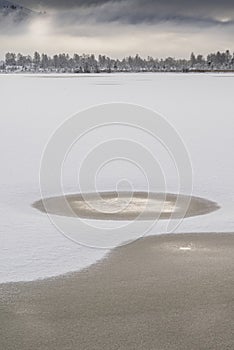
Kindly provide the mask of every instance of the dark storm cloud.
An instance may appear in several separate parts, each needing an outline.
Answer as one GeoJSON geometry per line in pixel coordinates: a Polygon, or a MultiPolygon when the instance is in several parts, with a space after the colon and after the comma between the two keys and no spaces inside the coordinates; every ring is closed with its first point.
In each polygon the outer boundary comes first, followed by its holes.
{"type": "MultiPolygon", "coordinates": [[[[207,8],[212,7],[224,8],[225,7],[229,8],[233,8],[233,0],[189,0],[191,1],[185,0],[135,0],[134,2],[137,4],[141,3],[143,5],[147,6],[162,5],[165,7],[170,6],[174,6],[178,8],[189,8],[194,6],[199,7],[207,8]]],[[[57,8],[66,8],[83,6],[98,5],[109,2],[117,2],[115,3],[127,2],[127,0],[43,0],[39,1],[33,0],[21,0],[21,4],[27,4],[27,6],[34,6],[39,4],[46,7],[57,8]]]]}
{"type": "MultiPolygon", "coordinates": [[[[183,30],[187,30],[187,28],[197,28],[198,30],[207,27],[215,27],[230,28],[234,31],[234,7],[233,0],[223,0],[222,2],[218,0],[176,0],[95,0],[42,0],[39,2],[35,0],[21,0],[20,3],[28,8],[35,10],[46,11],[51,23],[51,30],[58,34],[68,34],[72,36],[78,35],[91,36],[97,33],[107,35],[112,34],[109,24],[113,24],[121,29],[121,25],[139,26],[137,27],[166,24],[167,25],[175,25],[183,30]]],[[[9,31],[13,32],[19,30],[18,25],[8,20],[9,24],[5,19],[0,21],[0,26],[5,32],[9,31]]]]}
{"type": "Polygon", "coordinates": [[[163,10],[175,9],[178,11],[193,11],[194,8],[199,9],[204,11],[217,9],[218,10],[225,10],[234,9],[234,5],[233,0],[174,0],[135,0],[131,1],[127,0],[43,0],[39,1],[33,0],[22,0],[17,2],[19,2],[29,7],[45,6],[43,7],[48,8],[61,9],[59,8],[67,9],[77,7],[82,7],[99,6],[106,3],[115,3],[119,4],[124,3],[131,3],[134,7],[155,9],[160,8],[163,10]]]}
{"type": "Polygon", "coordinates": [[[234,15],[234,4],[233,0],[190,0],[137,0],[73,0],[43,0],[39,2],[32,0],[21,0],[23,4],[31,8],[47,9],[48,12],[53,11],[71,13],[72,20],[74,20],[74,15],[77,14],[77,20],[82,21],[82,15],[84,20],[107,23],[110,22],[118,22],[128,24],[152,23],[157,23],[162,21],[184,23],[195,23],[203,25],[213,25],[232,22],[234,15]]]}
{"type": "MultiPolygon", "coordinates": [[[[98,6],[104,3],[111,2],[113,1],[111,0],[66,0],[68,1],[60,0],[59,1],[53,0],[48,0],[50,1],[44,0],[39,1],[33,0],[21,0],[20,3],[25,6],[30,7],[38,7],[38,6],[47,8],[60,9],[68,9],[76,7],[81,7],[98,6]]],[[[117,0],[116,2],[121,2],[117,0]]]]}

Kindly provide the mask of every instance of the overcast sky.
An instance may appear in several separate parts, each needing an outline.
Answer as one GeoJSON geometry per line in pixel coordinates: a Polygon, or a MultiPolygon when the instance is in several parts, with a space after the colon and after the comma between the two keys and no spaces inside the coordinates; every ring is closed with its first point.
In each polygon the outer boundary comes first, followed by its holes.
{"type": "Polygon", "coordinates": [[[46,11],[45,15],[34,15],[31,19],[18,21],[11,16],[0,16],[0,53],[1,57],[6,51],[20,51],[24,53],[32,53],[35,49],[52,54],[63,51],[70,53],[76,52],[81,53],[102,53],[117,57],[138,53],[145,57],[149,55],[161,57],[169,56],[178,57],[189,57],[191,52],[206,54],[212,51],[229,49],[234,52],[234,0],[228,0],[124,0],[120,1],[102,0],[44,0],[39,2],[35,0],[20,0],[19,3],[35,11],[46,11]]]}

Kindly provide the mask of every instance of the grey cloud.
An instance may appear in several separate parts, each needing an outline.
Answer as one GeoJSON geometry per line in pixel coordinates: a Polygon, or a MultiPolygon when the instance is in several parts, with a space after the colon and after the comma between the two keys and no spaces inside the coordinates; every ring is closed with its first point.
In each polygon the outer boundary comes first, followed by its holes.
{"type": "Polygon", "coordinates": [[[135,0],[131,1],[127,0],[43,0],[39,1],[33,0],[21,0],[21,3],[29,7],[37,7],[38,5],[41,7],[57,9],[63,8],[64,9],[68,9],[76,7],[82,7],[99,6],[105,3],[115,3],[119,4],[126,3],[131,3],[134,7],[130,9],[137,8],[142,9],[144,8],[154,10],[160,9],[163,11],[168,11],[172,10],[180,12],[184,12],[188,13],[196,9],[201,11],[211,11],[215,10],[219,11],[234,10],[234,5],[233,0],[189,0],[191,1],[185,0],[135,0]]]}
{"type": "MultiPolygon", "coordinates": [[[[185,0],[135,0],[136,5],[141,3],[142,5],[149,6],[161,5],[165,7],[172,6],[179,8],[190,8],[194,6],[199,7],[207,8],[208,7],[224,7],[233,8],[233,0],[189,0],[191,1],[185,0]]],[[[35,6],[38,4],[46,6],[44,7],[58,8],[62,7],[63,8],[78,7],[83,6],[87,7],[91,5],[98,5],[109,2],[115,2],[119,3],[122,2],[126,2],[126,0],[43,0],[39,1],[33,0],[22,0],[18,1],[25,5],[30,6],[35,6]]]]}
{"type": "MultiPolygon", "coordinates": [[[[201,14],[195,12],[191,13],[181,12],[177,10],[171,10],[165,7],[165,3],[161,8],[159,5],[161,1],[157,1],[158,6],[156,9],[156,3],[150,0],[146,1],[143,6],[141,0],[128,0],[119,2],[113,1],[108,1],[97,6],[95,5],[77,8],[72,10],[66,9],[58,11],[55,16],[55,20],[60,28],[75,34],[76,34],[76,27],[78,27],[82,24],[90,25],[91,24],[106,24],[110,23],[130,25],[155,25],[163,23],[168,23],[180,25],[184,28],[187,26],[192,26],[200,28],[205,27],[220,26],[225,27],[234,25],[233,16],[225,19],[222,14],[218,17],[209,13],[200,15],[201,14]],[[138,2],[139,6],[133,6],[138,2]]],[[[168,0],[168,4],[172,2],[168,0]]]]}
{"type": "Polygon", "coordinates": [[[10,11],[0,11],[0,34],[2,35],[6,34],[19,35],[27,31],[30,24],[39,14],[35,13],[32,11],[28,11],[28,12],[24,9],[18,9],[20,10],[10,11]]]}
{"type": "Polygon", "coordinates": [[[43,0],[39,1],[33,0],[21,0],[21,4],[30,8],[36,8],[41,7],[53,9],[69,9],[77,7],[81,7],[98,6],[104,3],[110,2],[114,1],[119,2],[121,1],[115,0],[69,0],[65,1],[61,0],[55,1],[57,0],[48,0],[50,1],[43,0]]]}
{"type": "Polygon", "coordinates": [[[40,9],[48,8],[48,12],[61,12],[70,13],[71,21],[74,21],[74,15],[77,14],[77,21],[82,21],[86,20],[106,23],[111,22],[117,22],[130,24],[151,23],[157,23],[161,21],[175,22],[184,24],[189,23],[200,25],[215,25],[222,24],[222,20],[227,18],[231,25],[234,18],[234,5],[233,0],[190,0],[128,0],[69,0],[65,1],[61,0],[52,0],[36,2],[35,0],[22,0],[23,4],[31,8],[40,7],[40,9]]]}
{"type": "MultiPolygon", "coordinates": [[[[129,26],[141,28],[148,26],[164,25],[177,27],[175,31],[200,30],[214,27],[224,29],[228,31],[234,30],[234,6],[233,1],[227,0],[220,1],[216,0],[193,0],[189,1],[185,0],[123,0],[119,1],[115,0],[75,0],[59,1],[52,0],[37,2],[34,0],[21,0],[22,5],[26,6],[33,9],[39,4],[41,10],[45,7],[50,7],[45,16],[50,17],[51,30],[54,34],[75,36],[79,35],[89,37],[97,35],[113,35],[122,31],[124,27],[129,26]]],[[[4,21],[0,21],[0,29],[5,31],[17,32],[19,24],[14,22],[13,25],[6,23],[6,18],[4,21]]]]}
{"type": "Polygon", "coordinates": [[[124,0],[120,1],[112,0],[69,0],[65,1],[59,0],[43,0],[39,2],[35,0],[17,0],[20,4],[33,10],[40,11],[46,10],[47,14],[36,17],[29,16],[28,20],[17,21],[11,16],[0,16],[0,39],[1,43],[0,54],[10,50],[21,51],[26,54],[35,50],[51,53],[62,51],[103,53],[120,57],[138,52],[143,56],[147,55],[160,56],[176,55],[181,57],[189,55],[192,50],[205,54],[210,51],[232,49],[233,45],[234,23],[234,2],[227,0],[177,0],[124,0]]]}

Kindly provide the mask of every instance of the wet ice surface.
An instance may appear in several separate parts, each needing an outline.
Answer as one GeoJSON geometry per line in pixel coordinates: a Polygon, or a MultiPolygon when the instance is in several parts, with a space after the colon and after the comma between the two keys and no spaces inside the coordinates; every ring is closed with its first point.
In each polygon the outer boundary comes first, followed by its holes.
{"type": "MultiPolygon", "coordinates": [[[[40,198],[39,179],[40,159],[46,143],[53,132],[65,119],[83,109],[98,104],[116,101],[139,104],[155,110],[166,117],[177,130],[183,139],[190,154],[194,173],[194,184],[193,195],[205,198],[218,203],[222,209],[206,215],[187,218],[179,227],[176,232],[214,232],[233,231],[234,223],[233,173],[234,169],[232,153],[234,146],[233,129],[234,125],[233,112],[233,99],[234,79],[227,79],[221,73],[218,79],[211,74],[197,75],[186,75],[174,74],[131,74],[65,77],[57,76],[55,80],[49,76],[39,78],[36,76],[0,75],[1,115],[0,141],[1,145],[1,179],[0,185],[1,197],[0,208],[1,212],[0,255],[0,282],[31,280],[59,275],[89,266],[105,256],[107,250],[93,249],[75,244],[64,237],[52,224],[46,215],[32,208],[31,204],[40,198]]],[[[165,219],[152,228],[150,234],[165,233],[165,219]]],[[[169,176],[167,192],[176,193],[177,189],[174,178],[169,176]]],[[[102,183],[100,190],[113,190],[113,184],[110,180],[113,174],[102,183]]],[[[67,193],[77,192],[76,188],[66,186],[67,193]]],[[[140,179],[136,186],[141,186],[140,179]]]]}
{"type": "Polygon", "coordinates": [[[219,209],[219,206],[213,202],[202,198],[179,195],[159,193],[135,192],[103,192],[101,193],[76,194],[59,197],[44,198],[33,203],[33,207],[45,213],[56,215],[89,219],[96,220],[120,220],[124,221],[135,220],[153,220],[170,219],[173,214],[173,218],[185,218],[199,215],[203,215],[219,209]]]}

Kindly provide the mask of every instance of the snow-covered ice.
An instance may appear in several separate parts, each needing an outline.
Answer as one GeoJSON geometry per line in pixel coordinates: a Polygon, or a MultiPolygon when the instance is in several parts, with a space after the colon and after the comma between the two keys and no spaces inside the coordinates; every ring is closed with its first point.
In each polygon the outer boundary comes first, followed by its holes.
{"type": "MultiPolygon", "coordinates": [[[[46,215],[32,208],[31,204],[40,198],[39,179],[40,160],[45,146],[52,133],[64,120],[78,112],[93,105],[111,102],[123,102],[141,105],[154,110],[165,116],[176,129],[183,139],[190,154],[194,173],[194,184],[193,195],[203,197],[216,202],[221,206],[220,210],[210,214],[185,219],[176,232],[232,232],[234,225],[234,205],[233,186],[234,164],[233,156],[234,142],[233,132],[234,128],[233,107],[234,75],[216,74],[173,74],[140,74],[92,75],[72,76],[0,75],[1,123],[0,135],[1,153],[0,201],[1,219],[0,244],[0,282],[27,281],[54,276],[78,270],[89,266],[105,256],[109,251],[89,248],[75,244],[58,232],[46,215]]],[[[163,233],[163,223],[161,222],[152,229],[150,234],[163,233]]],[[[175,191],[173,178],[169,178],[168,187],[169,192],[175,191]]],[[[107,179],[107,190],[111,190],[110,185],[107,179]]]]}

